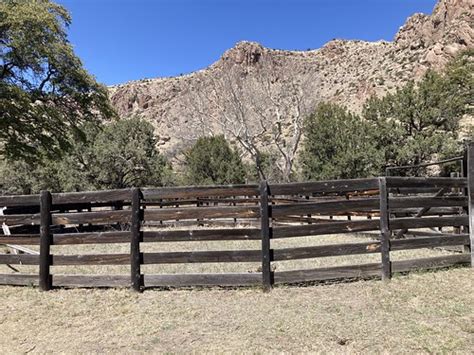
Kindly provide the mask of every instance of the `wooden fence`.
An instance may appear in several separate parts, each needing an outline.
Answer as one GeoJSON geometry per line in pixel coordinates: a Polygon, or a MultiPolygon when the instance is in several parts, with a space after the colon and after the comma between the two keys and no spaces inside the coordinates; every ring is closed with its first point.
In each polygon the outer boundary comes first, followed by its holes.
{"type": "Polygon", "coordinates": [[[13,273],[0,275],[0,285],[39,285],[42,290],[50,290],[53,286],[72,287],[106,287],[127,286],[137,290],[148,287],[211,286],[237,286],[260,285],[267,291],[274,285],[338,279],[377,277],[388,279],[395,273],[419,269],[472,264],[472,251],[474,224],[474,145],[470,145],[465,167],[466,176],[455,178],[388,177],[296,183],[226,186],[153,188],[53,194],[43,190],[40,195],[14,196],[0,196],[0,207],[5,206],[0,221],[9,227],[10,235],[0,235],[0,243],[14,247],[26,245],[39,246],[39,254],[0,254],[0,264],[38,266],[37,273],[13,273]],[[142,271],[146,265],[197,263],[250,263],[260,263],[261,267],[254,272],[157,274],[142,271]],[[285,271],[274,270],[273,264],[290,260],[321,258],[357,254],[380,254],[380,262],[285,271]],[[255,241],[260,248],[232,250],[205,250],[170,252],[143,251],[146,244],[154,243],[197,242],[255,241]],[[370,241],[299,247],[274,247],[276,240],[335,234],[372,232],[379,236],[370,241]],[[130,275],[74,275],[52,272],[52,267],[59,266],[77,267],[83,265],[130,265],[130,275]],[[463,253],[391,262],[392,253],[403,250],[463,245],[463,253]],[[64,245],[128,243],[129,253],[97,254],[65,254],[56,252],[64,245]]]}

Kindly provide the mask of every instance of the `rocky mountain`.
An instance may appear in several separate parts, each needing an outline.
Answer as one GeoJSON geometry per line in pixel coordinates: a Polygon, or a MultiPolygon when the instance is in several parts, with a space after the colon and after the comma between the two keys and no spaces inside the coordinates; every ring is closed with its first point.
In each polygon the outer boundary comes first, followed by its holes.
{"type": "Polygon", "coordinates": [[[320,49],[304,51],[293,51],[269,49],[255,42],[241,42],[224,53],[219,60],[207,68],[188,75],[176,77],[139,80],[111,87],[110,92],[113,104],[122,117],[133,115],[144,117],[155,125],[159,143],[169,156],[173,156],[201,135],[223,132],[228,138],[241,144],[241,148],[251,156],[255,153],[254,149],[276,142],[284,160],[296,151],[301,136],[300,127],[301,119],[318,101],[330,101],[344,104],[355,111],[359,110],[367,98],[374,94],[383,95],[410,80],[420,78],[428,68],[440,69],[459,51],[474,46],[474,2],[470,0],[440,0],[431,15],[417,14],[410,17],[397,33],[393,41],[370,42],[338,39],[330,41],[320,49]]]}

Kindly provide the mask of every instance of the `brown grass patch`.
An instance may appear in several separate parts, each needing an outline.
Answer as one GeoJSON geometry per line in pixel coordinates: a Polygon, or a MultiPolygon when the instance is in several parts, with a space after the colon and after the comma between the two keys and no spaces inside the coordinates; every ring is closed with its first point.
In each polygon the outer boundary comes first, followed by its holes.
{"type": "Polygon", "coordinates": [[[417,273],[395,278],[389,282],[370,281],[307,287],[279,287],[266,295],[257,289],[222,290],[214,289],[201,291],[191,290],[159,291],[150,289],[139,295],[128,290],[87,290],[83,289],[42,292],[35,288],[17,287],[0,287],[0,305],[1,325],[0,350],[6,353],[17,352],[136,352],[288,352],[373,353],[442,352],[471,353],[473,346],[474,320],[473,271],[467,267],[435,272],[417,273]]]}

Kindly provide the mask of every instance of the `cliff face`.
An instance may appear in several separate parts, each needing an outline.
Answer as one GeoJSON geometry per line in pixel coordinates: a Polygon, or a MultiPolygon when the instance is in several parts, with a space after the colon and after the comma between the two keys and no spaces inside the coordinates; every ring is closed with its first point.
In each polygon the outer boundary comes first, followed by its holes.
{"type": "Polygon", "coordinates": [[[121,117],[133,115],[141,116],[154,124],[160,145],[169,156],[173,156],[184,146],[192,142],[197,136],[213,132],[228,131],[228,125],[234,126],[229,138],[235,140],[238,127],[235,121],[256,127],[263,122],[275,120],[272,124],[283,125],[282,134],[287,137],[292,135],[296,114],[303,114],[319,101],[330,101],[344,104],[355,111],[359,110],[367,98],[374,94],[383,95],[410,80],[420,78],[428,68],[440,69],[460,51],[474,46],[474,17],[472,0],[440,0],[430,15],[416,14],[410,17],[400,29],[392,42],[382,41],[375,42],[334,40],[317,50],[303,51],[272,50],[252,42],[241,42],[224,53],[219,60],[207,68],[185,76],[142,80],[127,83],[110,88],[111,99],[121,117]]]}

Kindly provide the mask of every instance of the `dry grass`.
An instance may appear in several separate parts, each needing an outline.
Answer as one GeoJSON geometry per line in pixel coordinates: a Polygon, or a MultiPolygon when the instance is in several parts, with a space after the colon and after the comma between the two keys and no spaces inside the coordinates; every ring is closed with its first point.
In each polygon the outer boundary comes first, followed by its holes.
{"type": "Polygon", "coordinates": [[[380,281],[367,281],[300,288],[277,288],[267,295],[256,289],[191,291],[187,290],[171,291],[148,290],[139,295],[127,290],[56,290],[45,293],[34,288],[16,287],[0,287],[0,349],[3,353],[20,352],[108,352],[112,353],[139,352],[265,352],[396,353],[472,353],[474,336],[473,293],[473,272],[469,267],[428,273],[413,273],[408,276],[397,277],[387,283],[380,281]]]}

